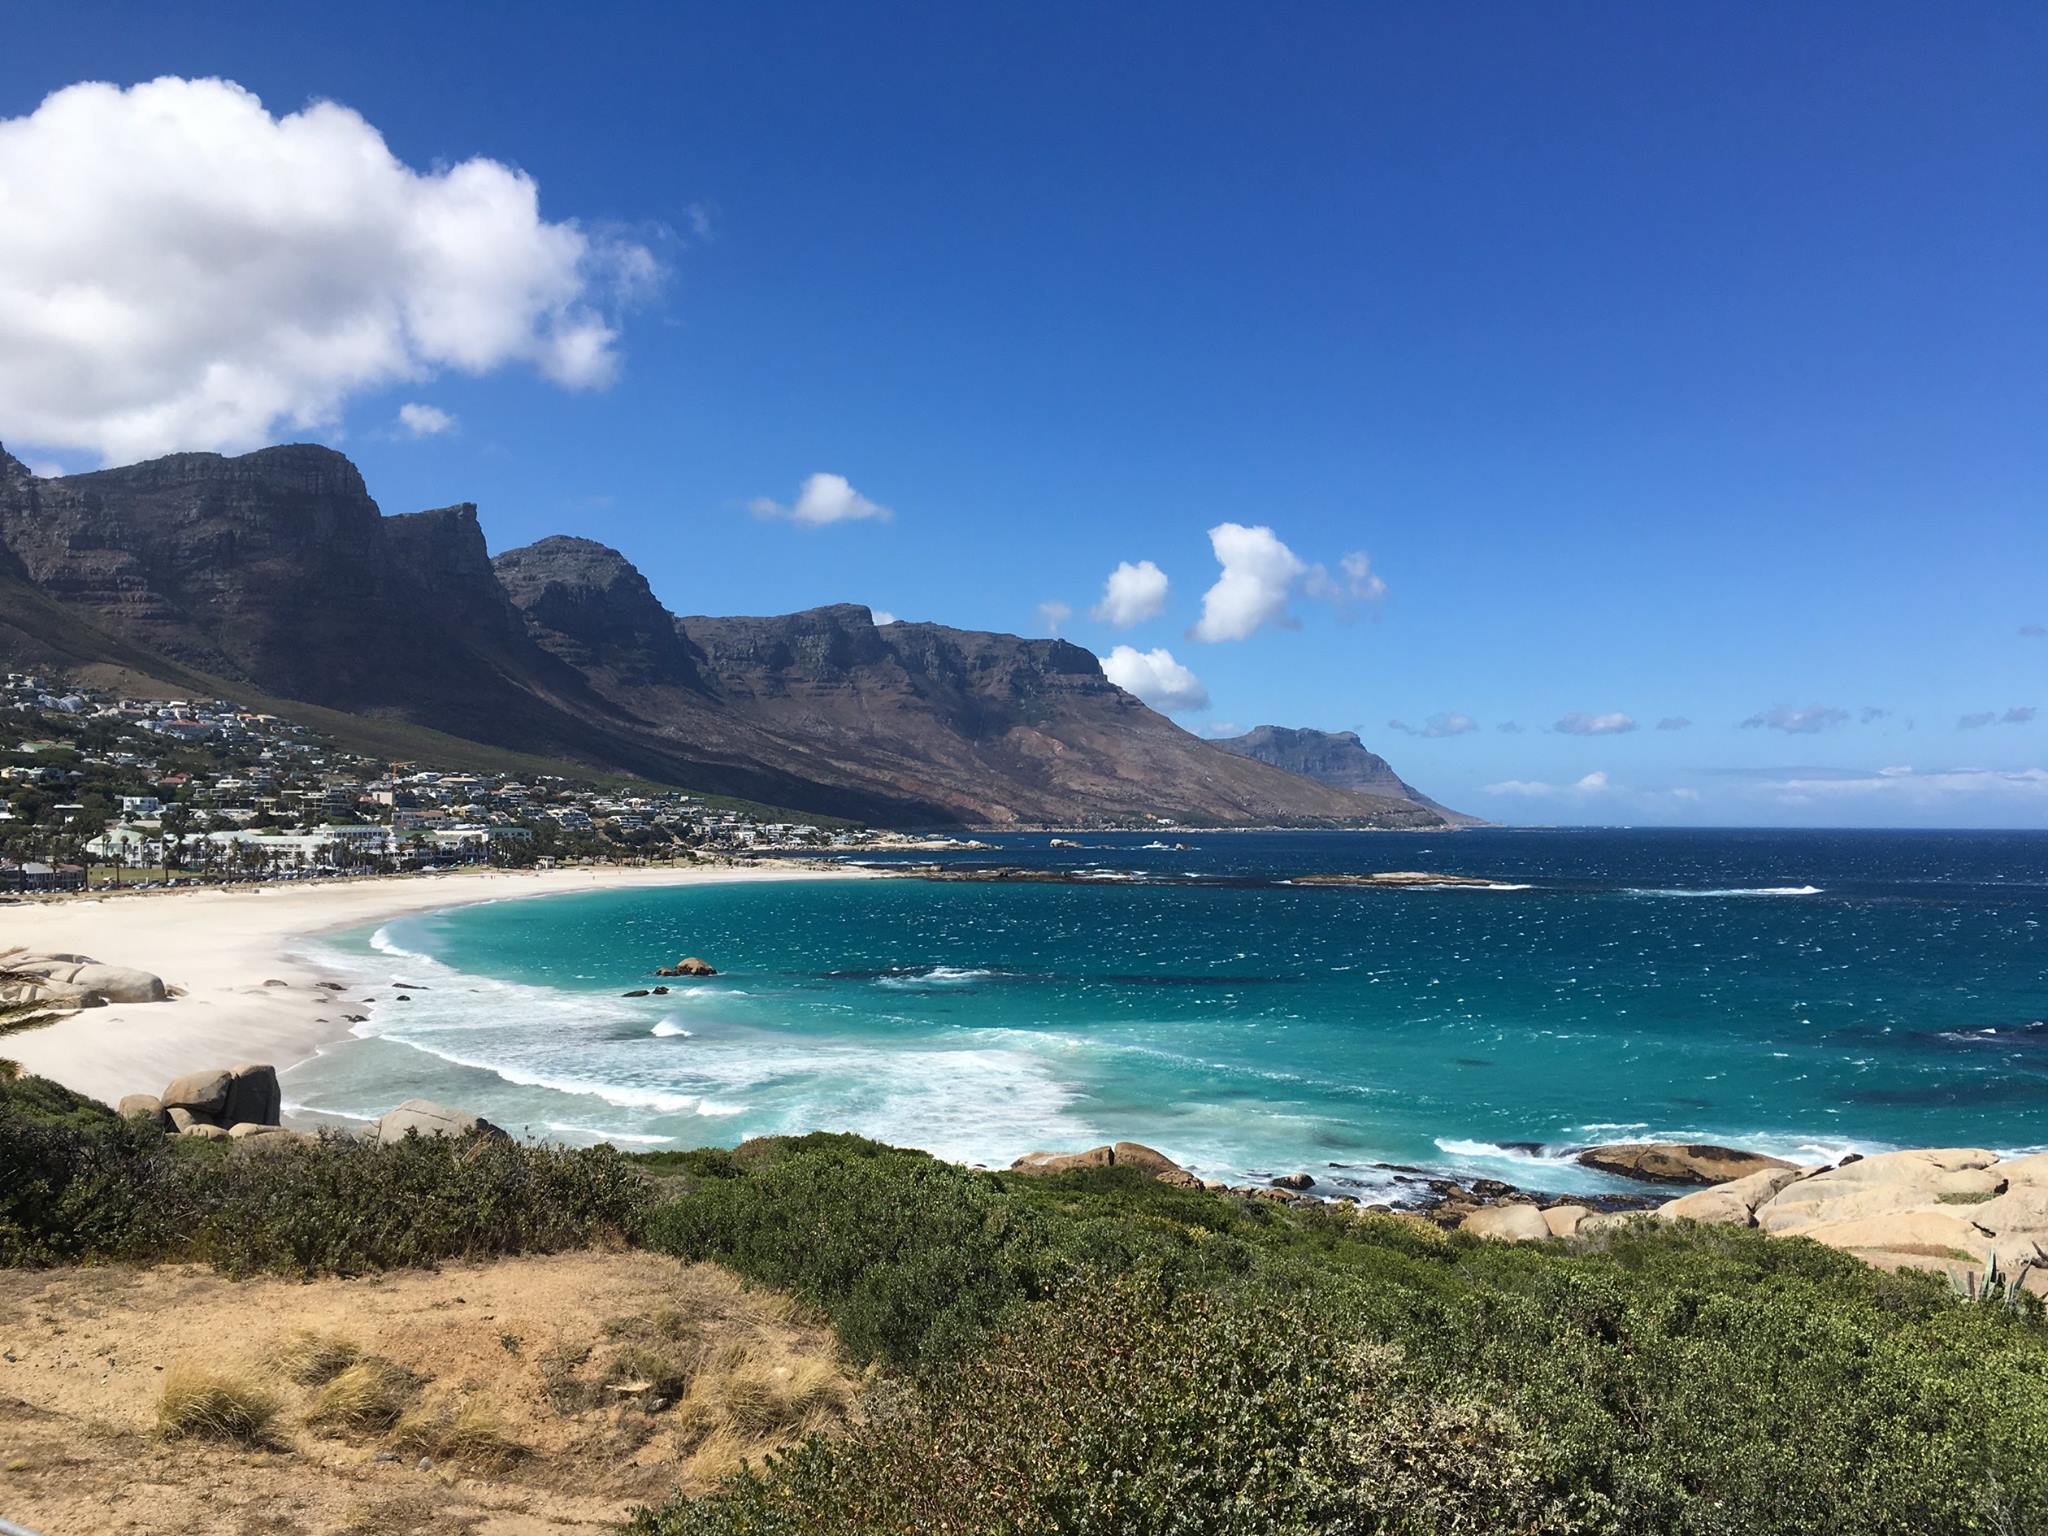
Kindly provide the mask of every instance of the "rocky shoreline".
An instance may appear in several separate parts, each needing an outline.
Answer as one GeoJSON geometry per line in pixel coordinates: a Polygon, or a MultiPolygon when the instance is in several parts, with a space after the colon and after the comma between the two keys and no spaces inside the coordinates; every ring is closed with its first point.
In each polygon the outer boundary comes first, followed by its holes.
{"type": "Polygon", "coordinates": [[[1548,1195],[1487,1178],[1462,1182],[1401,1165],[1371,1164],[1413,1188],[1414,1201],[1362,1203],[1351,1195],[1326,1196],[1308,1172],[1278,1176],[1261,1186],[1203,1180],[1142,1143],[1118,1142],[1075,1153],[1035,1152],[1017,1160],[1008,1171],[1033,1176],[1101,1166],[1128,1166],[1170,1185],[1237,1197],[1289,1202],[1321,1201],[1370,1213],[1426,1221],[1438,1228],[1506,1242],[1588,1237],[1637,1218],[1731,1225],[1817,1241],[1885,1269],[1936,1269],[1972,1291],[1993,1274],[2008,1277],[2016,1287],[2048,1296],[2048,1152],[2008,1158],[1981,1148],[1918,1149],[1844,1158],[1837,1163],[1804,1167],[1754,1152],[1702,1144],[1624,1143],[1582,1149],[1576,1161],[1655,1185],[1692,1187],[1686,1194],[1548,1195]]]}

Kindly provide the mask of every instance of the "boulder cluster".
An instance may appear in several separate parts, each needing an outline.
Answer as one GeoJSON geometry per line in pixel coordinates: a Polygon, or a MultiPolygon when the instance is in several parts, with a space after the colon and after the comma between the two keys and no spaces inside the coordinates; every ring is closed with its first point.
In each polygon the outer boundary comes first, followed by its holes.
{"type": "Polygon", "coordinates": [[[172,993],[157,975],[134,968],[100,964],[86,955],[61,953],[39,954],[17,947],[0,950],[0,1008],[42,1007],[65,1010],[128,1003],[164,1002],[172,993]]]}
{"type": "Polygon", "coordinates": [[[705,960],[695,956],[685,956],[672,966],[657,967],[653,974],[660,977],[708,977],[718,975],[717,970],[705,960]]]}
{"type": "Polygon", "coordinates": [[[172,1079],[159,1095],[133,1094],[123,1097],[116,1108],[124,1117],[146,1120],[170,1133],[207,1139],[241,1139],[268,1134],[291,1135],[280,1128],[281,1090],[275,1067],[265,1064],[244,1065],[191,1072],[172,1079]]]}
{"type": "Polygon", "coordinates": [[[1829,1167],[1768,1170],[1672,1201],[1658,1209],[1658,1217],[1758,1227],[1771,1234],[1804,1236],[1889,1268],[1975,1266],[1994,1256],[2006,1271],[2030,1270],[2048,1279],[2048,1152],[2007,1159],[1985,1149],[1949,1148],[1900,1151],[1850,1159],[1829,1167]]]}
{"type": "MultiPolygon", "coordinates": [[[[116,1108],[123,1117],[142,1120],[171,1134],[214,1140],[249,1142],[261,1137],[267,1149],[315,1139],[311,1134],[281,1127],[281,1087],[273,1065],[249,1064],[188,1073],[172,1080],[159,1095],[133,1094],[122,1097],[116,1108]]],[[[363,1129],[361,1139],[380,1144],[401,1142],[409,1132],[423,1137],[464,1135],[475,1132],[502,1138],[506,1133],[479,1115],[422,1098],[406,1100],[363,1129]]]]}
{"type": "MultiPolygon", "coordinates": [[[[1885,1268],[1917,1267],[1972,1273],[1996,1266],[2036,1289],[2048,1289],[2048,1152],[2010,1159],[1984,1149],[1919,1149],[1845,1158],[1839,1163],[1804,1167],[1730,1149],[1653,1145],[1629,1150],[1645,1156],[1620,1159],[1667,1170],[1689,1164],[1701,1189],[1656,1206],[1654,1218],[1758,1228],[1773,1235],[1808,1237],[1885,1268]],[[1727,1173],[1721,1180],[1705,1176],[1716,1169],[1727,1173]]],[[[1589,1235],[1628,1216],[1569,1203],[1543,1207],[1519,1192],[1505,1202],[1470,1211],[1458,1226],[1479,1236],[1514,1241],[1589,1235]]],[[[1635,1176],[1677,1182],[1672,1173],[1635,1172],[1635,1176]]],[[[1624,1170],[1582,1154],[1581,1162],[1624,1170]]]]}

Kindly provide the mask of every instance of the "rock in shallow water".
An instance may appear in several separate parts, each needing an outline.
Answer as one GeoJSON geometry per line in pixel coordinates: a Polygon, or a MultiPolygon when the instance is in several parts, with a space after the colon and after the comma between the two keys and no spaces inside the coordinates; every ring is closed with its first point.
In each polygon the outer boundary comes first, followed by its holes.
{"type": "Polygon", "coordinates": [[[1622,1143],[1590,1147],[1577,1154],[1577,1162],[1609,1173],[1653,1182],[1704,1185],[1721,1184],[1765,1170],[1794,1168],[1789,1162],[1748,1151],[1709,1144],[1651,1143],[1622,1143]]]}

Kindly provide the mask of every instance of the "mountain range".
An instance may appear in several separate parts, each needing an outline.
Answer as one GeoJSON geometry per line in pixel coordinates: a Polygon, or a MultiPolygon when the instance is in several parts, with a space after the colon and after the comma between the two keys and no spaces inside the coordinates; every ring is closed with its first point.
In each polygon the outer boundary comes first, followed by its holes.
{"type": "Polygon", "coordinates": [[[59,478],[40,478],[0,449],[0,659],[176,692],[243,688],[364,720],[406,721],[473,742],[807,811],[901,826],[1117,825],[1160,819],[1197,823],[1430,828],[1464,820],[1417,793],[1355,738],[1266,728],[1220,745],[1197,738],[1108,681],[1095,655],[1071,643],[900,622],[877,626],[869,609],[848,603],[774,617],[676,617],[622,553],[584,538],[554,537],[491,557],[473,504],[385,517],[348,459],[322,446],[290,444],[234,457],[194,453],[59,478]]]}

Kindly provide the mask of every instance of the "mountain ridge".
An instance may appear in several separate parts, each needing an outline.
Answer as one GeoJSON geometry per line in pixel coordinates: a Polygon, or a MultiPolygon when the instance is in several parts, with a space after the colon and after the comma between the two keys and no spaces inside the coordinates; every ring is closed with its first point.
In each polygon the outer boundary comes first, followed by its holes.
{"type": "Polygon", "coordinates": [[[233,457],[190,453],[73,476],[38,478],[0,448],[0,574],[39,594],[32,626],[0,620],[0,653],[106,664],[141,676],[218,678],[323,708],[429,726],[468,739],[749,799],[897,825],[1009,826],[1185,823],[1436,827],[1445,817],[1394,778],[1394,792],[1332,785],[1201,741],[1107,680],[1093,654],[1072,643],[914,623],[876,627],[870,609],[847,603],[767,617],[674,616],[625,554],[592,540],[558,535],[491,557],[474,503],[385,515],[347,457],[323,446],[295,443],[233,457]]]}
{"type": "Polygon", "coordinates": [[[1234,738],[1210,738],[1211,744],[1232,753],[1262,761],[1334,787],[1403,798],[1440,814],[1450,826],[1487,826],[1482,819],[1448,809],[1417,790],[1400,777],[1385,758],[1365,747],[1356,731],[1329,732],[1316,729],[1262,725],[1234,738]]]}

